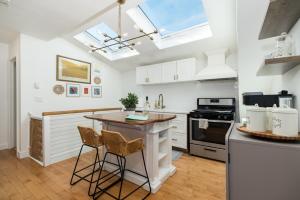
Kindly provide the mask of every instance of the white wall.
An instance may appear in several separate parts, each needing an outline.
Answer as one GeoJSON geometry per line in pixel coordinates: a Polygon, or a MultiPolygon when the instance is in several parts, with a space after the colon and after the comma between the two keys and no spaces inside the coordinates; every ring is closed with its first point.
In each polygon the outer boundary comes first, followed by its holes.
{"type": "Polygon", "coordinates": [[[242,105],[242,94],[246,92],[262,92],[265,94],[276,93],[282,89],[281,76],[260,77],[256,76],[257,71],[260,66],[263,62],[265,55],[269,54],[273,50],[275,46],[275,40],[274,38],[263,40],[258,40],[258,36],[268,7],[269,0],[237,0],[237,22],[238,44],[238,56],[239,78],[239,93],[241,101],[240,102],[240,116],[243,117],[245,116],[245,106],[242,105]]]}
{"type": "Polygon", "coordinates": [[[0,43],[0,92],[1,96],[0,105],[0,150],[3,149],[8,148],[8,120],[8,81],[7,77],[8,77],[9,56],[9,48],[7,44],[4,44],[0,43]]]}
{"type": "MultiPolygon", "coordinates": [[[[232,80],[226,80],[201,82],[197,81],[182,83],[163,84],[153,85],[145,85],[147,86],[136,85],[136,74],[134,69],[123,74],[122,86],[122,90],[123,96],[126,96],[128,92],[134,92],[139,96],[140,100],[140,105],[138,106],[143,106],[144,101],[146,96],[148,96],[152,107],[154,107],[154,102],[158,99],[158,95],[162,93],[164,96],[164,103],[167,109],[172,109],[180,111],[185,111],[189,112],[197,108],[196,102],[197,98],[206,97],[237,97],[238,90],[237,87],[237,82],[232,80]]],[[[227,60],[227,63],[234,68],[236,68],[236,58],[233,53],[227,60]]],[[[199,57],[197,62],[201,64],[200,68],[206,65],[206,61],[203,57],[201,58],[199,57]]]]}
{"type": "MultiPolygon", "coordinates": [[[[282,79],[283,87],[287,89],[296,96],[296,108],[300,111],[300,65],[299,65],[293,69],[285,74],[283,76],[283,81],[282,79]]],[[[300,20],[298,20],[298,22],[289,33],[295,41],[295,46],[297,55],[300,55],[300,20]]],[[[299,114],[299,131],[300,129],[300,113],[299,114]]]]}
{"type": "Polygon", "coordinates": [[[82,50],[63,39],[58,38],[50,41],[43,41],[27,35],[21,34],[20,39],[20,65],[21,75],[20,79],[21,83],[21,113],[21,152],[28,151],[29,141],[29,118],[28,113],[32,113],[36,115],[41,115],[42,112],[51,111],[74,109],[95,108],[117,106],[121,106],[118,101],[121,96],[121,74],[117,71],[96,59],[88,53],[82,50]],[[56,55],[61,55],[93,63],[92,64],[92,70],[98,67],[101,71],[103,94],[103,98],[81,97],[68,97],[64,94],[60,96],[56,95],[52,91],[53,86],[58,83],[64,85],[67,83],[56,81],[56,55]],[[39,85],[41,89],[35,89],[34,86],[35,82],[39,85]]]}
{"type": "MultiPolygon", "coordinates": [[[[265,55],[269,54],[275,47],[275,38],[272,38],[259,41],[258,37],[270,0],[238,0],[237,7],[238,11],[237,16],[238,21],[237,25],[238,37],[238,46],[239,86],[240,98],[242,93],[247,92],[260,91],[266,94],[271,93],[276,93],[282,90],[287,90],[296,96],[296,108],[300,110],[300,91],[299,87],[300,83],[300,66],[296,67],[292,70],[283,75],[275,76],[265,76],[259,77],[255,75],[259,67],[262,63],[265,55]]],[[[295,46],[297,55],[300,55],[300,20],[289,33],[295,41],[295,46]]],[[[245,116],[245,106],[241,106],[241,117],[245,116]]],[[[300,115],[299,117],[299,131],[300,129],[300,115]]]]}

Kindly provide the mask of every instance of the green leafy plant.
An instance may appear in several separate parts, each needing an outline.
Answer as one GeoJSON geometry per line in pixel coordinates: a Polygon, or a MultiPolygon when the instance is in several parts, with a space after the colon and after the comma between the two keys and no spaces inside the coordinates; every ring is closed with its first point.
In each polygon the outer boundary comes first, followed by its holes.
{"type": "Polygon", "coordinates": [[[121,98],[120,101],[124,106],[127,110],[130,109],[135,109],[137,104],[138,104],[138,96],[136,94],[132,93],[128,93],[128,96],[125,98],[121,98]]]}

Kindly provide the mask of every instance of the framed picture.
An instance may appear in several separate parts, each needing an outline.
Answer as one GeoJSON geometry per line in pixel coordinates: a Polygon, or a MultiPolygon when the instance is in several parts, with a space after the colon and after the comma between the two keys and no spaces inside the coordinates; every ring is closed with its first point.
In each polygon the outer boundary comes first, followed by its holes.
{"type": "Polygon", "coordinates": [[[76,82],[81,83],[85,83],[90,84],[91,82],[91,63],[86,62],[66,57],[58,55],[57,56],[57,64],[56,79],[59,81],[76,82]]]}
{"type": "Polygon", "coordinates": [[[101,98],[102,96],[102,87],[100,86],[92,86],[92,97],[97,98],[101,98]]]}
{"type": "Polygon", "coordinates": [[[90,91],[90,87],[88,86],[83,86],[81,89],[81,96],[86,97],[90,97],[91,96],[90,91]]]}
{"type": "Polygon", "coordinates": [[[78,84],[67,84],[66,87],[66,96],[69,97],[80,97],[80,85],[78,84]]]}

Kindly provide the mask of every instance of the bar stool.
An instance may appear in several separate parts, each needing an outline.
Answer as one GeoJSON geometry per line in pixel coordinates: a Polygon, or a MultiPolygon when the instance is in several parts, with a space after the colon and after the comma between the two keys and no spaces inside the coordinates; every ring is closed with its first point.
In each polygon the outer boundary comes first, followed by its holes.
{"type": "Polygon", "coordinates": [[[118,200],[125,199],[142,187],[148,183],[149,191],[143,199],[146,199],[151,193],[151,189],[150,182],[146,166],[145,161],[143,150],[144,146],[143,139],[141,138],[136,139],[128,141],[118,132],[109,131],[105,130],[102,130],[102,136],[103,142],[106,148],[107,152],[105,153],[104,160],[105,161],[101,167],[94,193],[93,199],[96,199],[104,193],[105,193],[113,198],[118,200]],[[121,177],[117,182],[110,185],[104,188],[100,188],[102,183],[100,183],[103,167],[106,160],[108,154],[116,156],[120,171],[121,171],[121,177]],[[121,197],[123,184],[125,174],[125,170],[145,178],[147,180],[135,189],[123,197],[121,197]],[[131,170],[126,169],[126,156],[134,153],[140,151],[142,155],[143,165],[146,176],[131,170]],[[107,190],[120,181],[119,195],[115,196],[108,192],[107,190]]]}
{"type": "MultiPolygon", "coordinates": [[[[99,171],[102,165],[101,164],[102,161],[100,160],[99,151],[99,147],[103,146],[102,136],[98,134],[91,128],[78,126],[78,128],[81,138],[83,144],[82,145],[78,156],[76,162],[70,182],[71,185],[74,185],[82,180],[89,182],[89,190],[88,192],[89,196],[92,196],[91,189],[92,184],[96,183],[98,180],[93,181],[93,179],[95,172],[99,171]],[[78,170],[77,171],[77,166],[84,146],[87,146],[96,150],[96,154],[94,162],[91,164],[78,170]],[[93,166],[93,170],[89,173],[82,176],[78,174],[80,172],[91,167],[93,166]],[[74,176],[75,176],[79,178],[77,181],[73,182],[74,176]],[[97,164],[99,164],[99,168],[97,170],[96,167],[97,164]],[[90,180],[88,177],[91,176],[90,180]]],[[[104,178],[112,174],[114,175],[122,172],[118,169],[119,170],[115,170],[112,172],[103,177],[104,178]]],[[[109,164],[113,164],[115,163],[111,163],[109,164]]]]}

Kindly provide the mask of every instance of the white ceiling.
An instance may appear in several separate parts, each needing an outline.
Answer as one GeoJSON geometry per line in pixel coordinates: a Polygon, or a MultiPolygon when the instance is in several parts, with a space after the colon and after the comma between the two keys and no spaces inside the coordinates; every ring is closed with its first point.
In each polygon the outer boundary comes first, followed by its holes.
{"type": "Polygon", "coordinates": [[[9,43],[13,41],[17,36],[17,33],[15,31],[11,31],[3,30],[0,29],[0,43],[9,43]]]}
{"type": "Polygon", "coordinates": [[[80,24],[90,17],[96,14],[102,14],[101,11],[116,1],[110,0],[11,0],[9,6],[0,5],[0,30],[19,32],[25,33],[41,39],[48,40],[62,35],[73,30],[80,24]]]}
{"type": "MultiPolygon", "coordinates": [[[[113,29],[117,31],[117,9],[115,1],[111,0],[41,0],[12,0],[9,7],[0,7],[0,42],[2,36],[1,31],[20,32],[27,34],[46,40],[61,36],[83,49],[88,49],[72,38],[74,35],[100,22],[104,22],[113,29]]],[[[206,39],[182,45],[161,50],[156,47],[153,42],[146,38],[142,40],[142,45],[136,47],[140,55],[112,62],[99,55],[95,54],[96,57],[121,71],[125,71],[135,68],[136,66],[183,58],[194,56],[201,56],[204,51],[222,47],[226,47],[235,52],[236,40],[236,0],[203,0],[206,10],[213,37],[206,39]]],[[[143,0],[127,0],[123,10],[123,32],[129,33],[129,38],[140,34],[133,27],[134,24],[130,17],[124,11],[135,6],[143,0]]]]}

